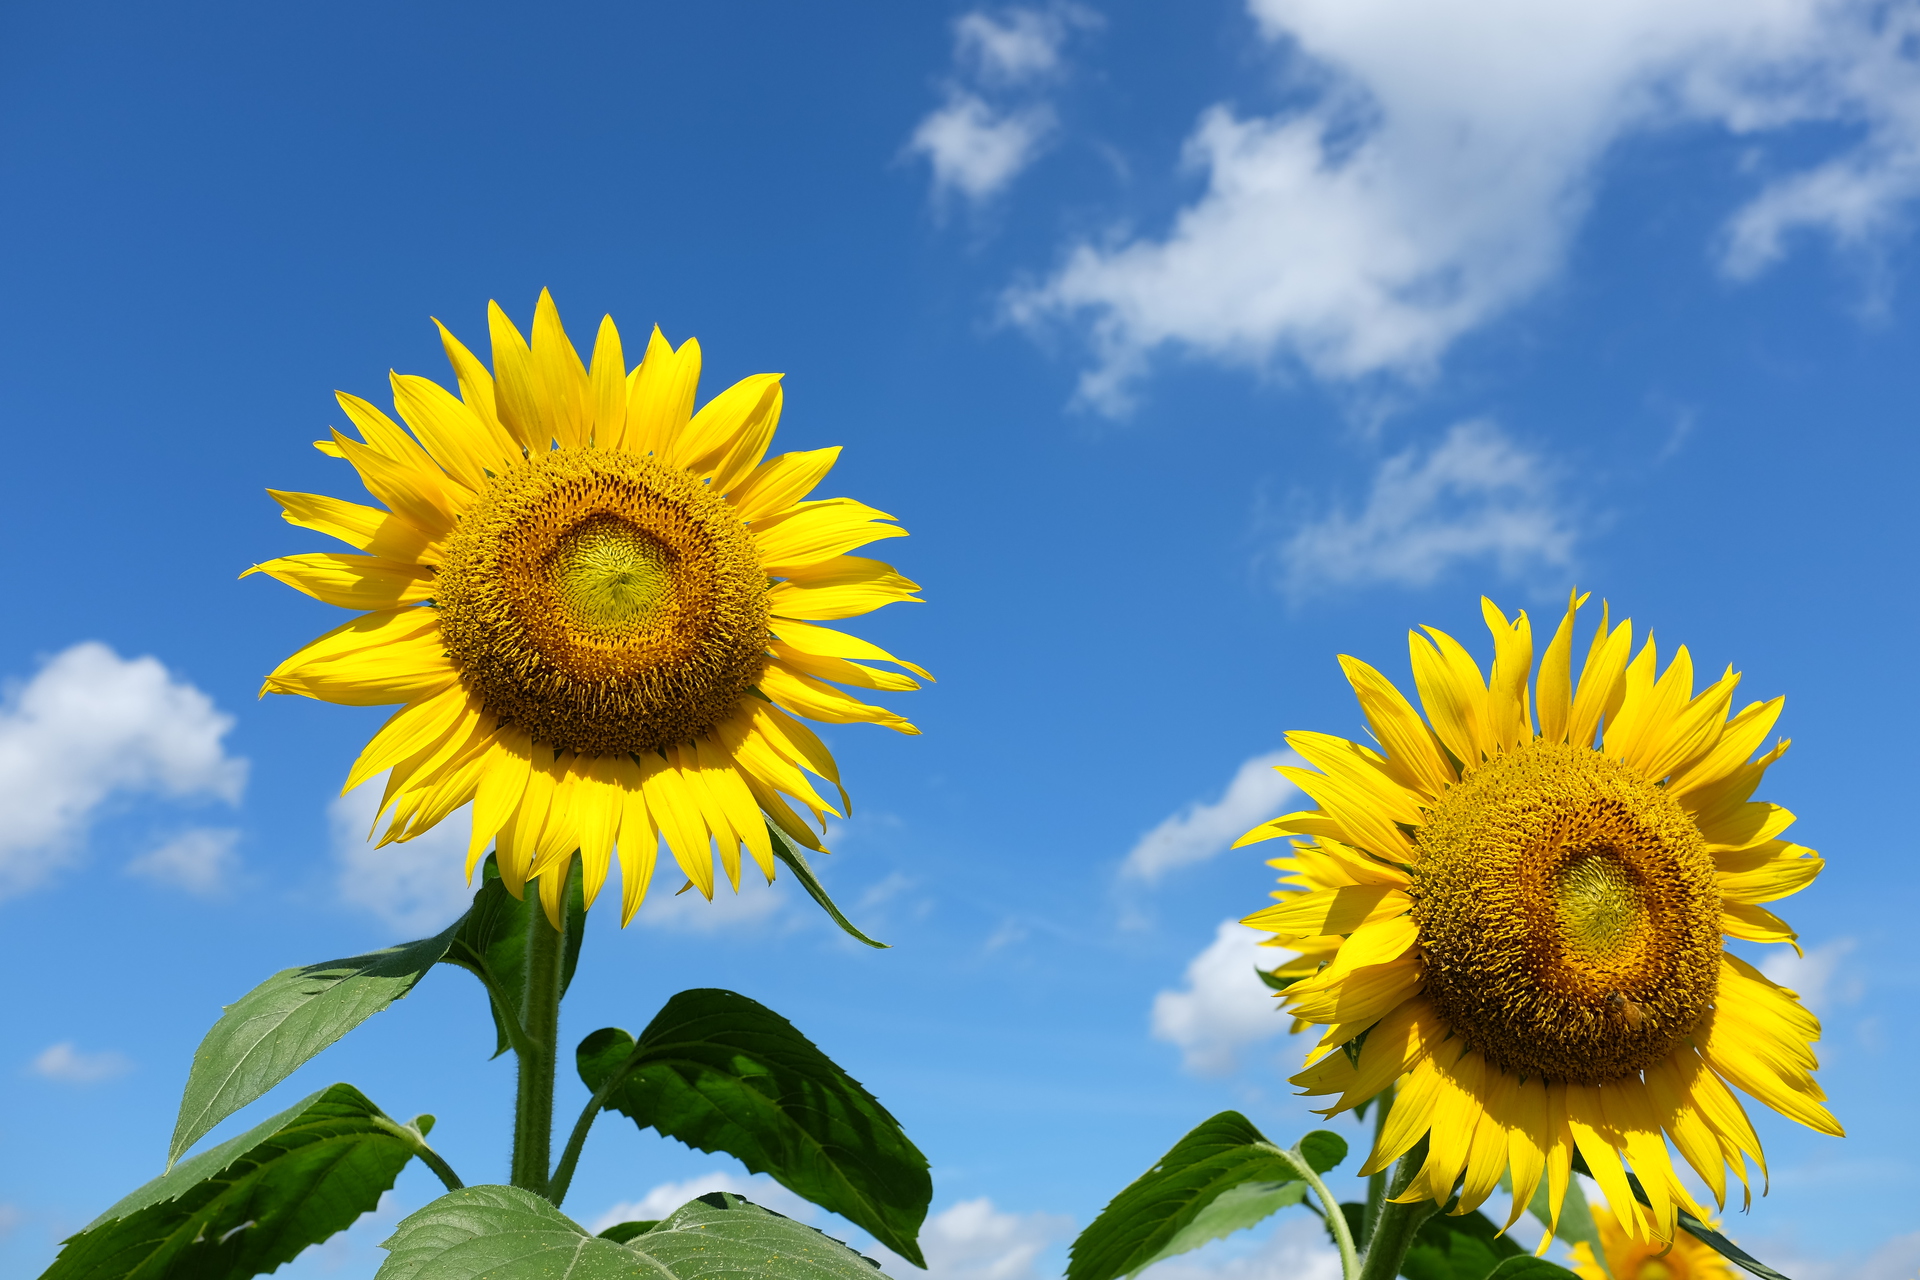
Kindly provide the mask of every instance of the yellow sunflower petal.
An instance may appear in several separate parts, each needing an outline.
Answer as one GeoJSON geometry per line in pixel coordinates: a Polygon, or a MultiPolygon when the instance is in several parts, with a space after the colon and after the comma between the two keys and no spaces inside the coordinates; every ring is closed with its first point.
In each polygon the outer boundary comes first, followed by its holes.
{"type": "Polygon", "coordinates": [[[489,844],[511,819],[527,787],[535,749],[531,739],[524,731],[508,728],[501,731],[490,750],[476,790],[467,862],[467,872],[469,880],[489,844]]]}
{"type": "Polygon", "coordinates": [[[1545,1082],[1536,1076],[1517,1083],[1507,1123],[1508,1155],[1512,1186],[1512,1209],[1501,1230],[1509,1229],[1530,1205],[1546,1166],[1547,1153],[1553,1144],[1548,1121],[1548,1094],[1545,1082]]]}
{"type": "Polygon", "coordinates": [[[776,619],[769,625],[772,633],[791,648],[805,654],[821,657],[887,662],[901,667],[930,682],[934,679],[925,669],[899,658],[868,642],[839,631],[792,620],[776,619]]]}
{"type": "Polygon", "coordinates": [[[1411,908],[1412,900],[1403,890],[1389,887],[1370,885],[1337,888],[1295,897],[1293,901],[1267,908],[1245,918],[1241,923],[1283,937],[1299,937],[1352,933],[1363,925],[1405,914],[1411,908]]]}
{"type": "Polygon", "coordinates": [[[585,369],[566,334],[550,292],[543,288],[536,305],[530,350],[532,369],[542,391],[541,399],[553,438],[563,447],[581,447],[588,443],[593,427],[594,398],[585,369]]]}
{"type": "Polygon", "coordinates": [[[506,434],[497,412],[493,377],[484,364],[435,318],[434,323],[441,337],[443,349],[455,373],[463,403],[486,427],[490,436],[506,434]]]}
{"type": "Polygon", "coordinates": [[[842,449],[835,446],[816,450],[783,454],[765,461],[727,492],[728,498],[744,518],[750,521],[768,518],[782,512],[802,501],[825,477],[837,461],[842,449]]]}
{"type": "Polygon", "coordinates": [[[1672,779],[1667,788],[1676,797],[1684,796],[1721,782],[1749,761],[1776,721],[1784,705],[1784,698],[1777,697],[1767,702],[1750,704],[1726,724],[1712,751],[1672,779]]]}
{"type": "Polygon", "coordinates": [[[1428,1131],[1432,1124],[1434,1103],[1441,1086],[1440,1069],[1433,1056],[1424,1056],[1413,1066],[1396,1091],[1385,1121],[1369,1157],[1357,1172],[1361,1176],[1370,1176],[1387,1168],[1412,1148],[1428,1131]]]}
{"type": "Polygon", "coordinates": [[[753,534],[764,568],[770,576],[787,576],[797,569],[829,561],[875,540],[905,536],[908,532],[896,524],[879,523],[893,517],[852,499],[827,499],[791,508],[784,514],[754,523],[753,534]]]}
{"type": "Polygon", "coordinates": [[[778,639],[768,646],[780,663],[795,671],[818,679],[866,688],[896,692],[917,690],[921,686],[912,677],[832,657],[823,657],[801,652],[778,639]]]}
{"type": "Polygon", "coordinates": [[[545,453],[553,434],[552,426],[545,413],[537,390],[531,350],[520,333],[497,303],[489,302],[488,315],[492,346],[494,402],[500,422],[519,445],[533,453],[545,453]]]}
{"type": "Polygon", "coordinates": [[[667,766],[648,773],[641,784],[648,810],[659,827],[677,864],[704,897],[711,899],[714,885],[710,838],[695,797],[690,793],[678,768],[667,766]]]}
{"type": "Polygon", "coordinates": [[[1622,694],[1624,675],[1632,650],[1632,624],[1630,619],[1609,630],[1608,610],[1604,601],[1602,616],[1576,687],[1568,727],[1567,740],[1578,746],[1591,747],[1601,727],[1622,694]]]}
{"type": "Polygon", "coordinates": [[[1536,681],[1536,710],[1540,724],[1540,736],[1551,742],[1566,741],[1572,708],[1571,644],[1578,610],[1588,596],[1570,591],[1568,607],[1542,659],[1536,681]]]}
{"type": "Polygon", "coordinates": [[[1368,664],[1343,655],[1338,660],[1354,689],[1371,730],[1383,747],[1389,767],[1400,771],[1400,783],[1428,799],[1436,798],[1459,778],[1437,736],[1394,685],[1368,664]]]}
{"type": "Polygon", "coordinates": [[[1277,766],[1277,771],[1313,798],[1327,815],[1339,824],[1347,842],[1367,851],[1397,861],[1406,861],[1410,855],[1410,846],[1404,833],[1373,806],[1373,789],[1342,776],[1323,774],[1292,766],[1277,766]]]}
{"type": "Polygon", "coordinates": [[[602,448],[619,448],[624,440],[627,408],[627,376],[621,339],[611,316],[604,316],[597,333],[588,374],[591,396],[595,446],[602,448]]]}
{"type": "Polygon", "coordinates": [[[1533,736],[1527,683],[1532,670],[1532,646],[1530,621],[1523,610],[1510,623],[1491,600],[1483,596],[1481,601],[1484,620],[1495,642],[1495,656],[1486,699],[1489,745],[1496,748],[1510,748],[1533,736]]]}
{"type": "Polygon", "coordinates": [[[376,705],[414,702],[457,681],[459,672],[447,661],[434,610],[410,607],[364,614],[322,635],[287,658],[267,676],[262,692],[298,694],[347,705],[376,705]]]}
{"type": "Polygon", "coordinates": [[[241,577],[261,572],[327,604],[359,610],[385,610],[430,599],[435,579],[430,568],[416,563],[335,553],[309,553],[280,558],[250,567],[241,577]]]}
{"type": "Polygon", "coordinates": [[[762,398],[731,439],[694,462],[688,469],[696,474],[709,475],[713,492],[726,494],[742,484],[760,465],[771,442],[783,409],[783,391],[777,383],[762,398]]]}
{"type": "Polygon", "coordinates": [[[1768,902],[1789,896],[1807,887],[1824,867],[1824,861],[1816,856],[1798,856],[1774,859],[1756,868],[1740,872],[1721,872],[1717,879],[1723,899],[1733,902],[1750,904],[1768,902]]]}
{"type": "Polygon", "coordinates": [[[482,416],[434,382],[421,376],[392,373],[390,377],[397,410],[421,440],[436,462],[477,494],[486,487],[489,473],[521,461],[519,449],[498,422],[482,416]]]}
{"type": "Polygon", "coordinates": [[[642,767],[631,756],[622,758],[602,757],[602,761],[608,761],[623,799],[621,823],[617,840],[622,876],[621,924],[626,927],[644,902],[655,870],[660,832],[647,807],[644,796],[642,767]]]}
{"type": "Polygon", "coordinates": [[[919,602],[916,594],[921,588],[883,562],[852,556],[844,556],[794,572],[785,580],[770,585],[767,596],[770,611],[775,617],[800,620],[829,621],[853,617],[899,601],[919,602]]]}
{"type": "Polygon", "coordinates": [[[1446,750],[1462,768],[1471,768],[1480,762],[1485,689],[1475,670],[1470,679],[1457,680],[1454,670],[1436,643],[1410,630],[1409,649],[1416,687],[1427,719],[1446,750]]]}
{"type": "Polygon", "coordinates": [[[665,457],[674,464],[696,475],[708,475],[742,435],[757,435],[764,426],[770,433],[767,417],[778,413],[779,374],[757,374],[737,382],[709,400],[676,436],[667,441],[665,457]]]}
{"type": "Polygon", "coordinates": [[[335,441],[370,493],[416,526],[439,538],[453,531],[461,504],[452,496],[437,469],[432,473],[403,466],[335,431],[335,441]]]}
{"type": "Polygon", "coordinates": [[[325,496],[268,489],[268,494],[283,507],[283,518],[290,524],[319,531],[378,557],[401,561],[416,561],[428,564],[438,563],[441,557],[436,536],[394,512],[325,496]]]}
{"type": "Polygon", "coordinates": [[[916,735],[921,731],[904,718],[884,708],[853,699],[832,686],[776,664],[768,666],[759,685],[767,697],[791,712],[826,723],[874,723],[908,735],[916,735]]]}
{"type": "Polygon", "coordinates": [[[676,440],[690,421],[701,368],[701,352],[697,340],[689,339],[676,351],[655,326],[642,362],[629,376],[626,435],[622,447],[630,453],[668,458],[670,443],[676,440]]]}
{"type": "Polygon", "coordinates": [[[1721,930],[1729,936],[1752,942],[1794,945],[1798,951],[1797,932],[1782,919],[1759,905],[1725,901],[1722,908],[1721,930]]]}

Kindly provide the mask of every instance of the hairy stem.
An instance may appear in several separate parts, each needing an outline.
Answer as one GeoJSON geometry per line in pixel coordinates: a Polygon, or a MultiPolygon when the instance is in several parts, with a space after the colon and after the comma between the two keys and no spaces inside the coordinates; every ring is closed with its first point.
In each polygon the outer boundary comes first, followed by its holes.
{"type": "MultiPolygon", "coordinates": [[[[1362,1235],[1363,1247],[1370,1242],[1384,1203],[1387,1189],[1388,1171],[1383,1169],[1370,1177],[1362,1222],[1362,1235]]],[[[1374,1121],[1374,1143],[1370,1150],[1378,1148],[1392,1101],[1392,1089],[1390,1085],[1373,1099],[1374,1121]]]]}
{"type": "Polygon", "coordinates": [[[562,991],[564,934],[551,926],[542,911],[531,912],[526,949],[526,986],[523,1002],[525,1047],[518,1050],[518,1079],[511,1177],[512,1185],[545,1196],[549,1194],[548,1185],[558,1034],[558,1017],[562,991]]]}
{"type": "Polygon", "coordinates": [[[580,1155],[592,1124],[608,1098],[628,1074],[628,1066],[624,1063],[621,1068],[610,1074],[591,1098],[577,1120],[549,1183],[548,1197],[557,1207],[563,1202],[580,1155]]]}
{"type": "Polygon", "coordinates": [[[1394,1167],[1379,1217],[1372,1231],[1359,1272],[1360,1280],[1391,1280],[1399,1274],[1401,1264],[1419,1228],[1439,1207],[1427,1200],[1398,1203],[1392,1198],[1403,1193],[1425,1163],[1428,1141],[1423,1137],[1394,1167]]]}
{"type": "Polygon", "coordinates": [[[1324,1206],[1326,1219],[1340,1252],[1343,1280],[1354,1280],[1359,1273],[1359,1264],[1353,1239],[1340,1204],[1318,1173],[1312,1168],[1297,1144],[1284,1152],[1272,1147],[1289,1162],[1314,1191],[1324,1206]]]}

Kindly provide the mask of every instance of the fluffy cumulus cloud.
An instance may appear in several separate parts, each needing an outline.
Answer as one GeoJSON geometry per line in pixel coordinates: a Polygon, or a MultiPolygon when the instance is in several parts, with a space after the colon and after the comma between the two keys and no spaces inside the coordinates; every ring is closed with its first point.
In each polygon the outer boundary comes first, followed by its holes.
{"type": "Polygon", "coordinates": [[[1042,8],[1018,7],[995,11],[977,10],[962,15],[954,24],[954,66],[944,88],[944,102],[918,124],[908,144],[909,153],[924,157],[931,167],[936,200],[956,194],[977,205],[1001,193],[1041,154],[1058,121],[1044,91],[1063,73],[1063,47],[1073,31],[1098,25],[1100,19],[1091,11],[1073,4],[1057,4],[1042,8]]]}
{"type": "Polygon", "coordinates": [[[36,887],[75,854],[94,814],[115,794],[155,794],[178,800],[215,799],[237,804],[247,779],[247,761],[228,755],[222,741],[234,724],[200,689],[176,679],[153,657],[123,659],[102,643],[85,642],[59,653],[28,681],[12,690],[0,710],[0,898],[36,887]]]}
{"type": "Polygon", "coordinates": [[[1213,941],[1187,965],[1184,988],[1159,992],[1152,1003],[1151,1022],[1153,1037],[1180,1048],[1186,1069],[1202,1075],[1224,1075],[1236,1069],[1241,1050],[1283,1033],[1291,1022],[1281,1014],[1271,992],[1256,974],[1256,968],[1271,968],[1296,954],[1260,944],[1266,936],[1229,919],[1218,926],[1213,941]]]}
{"type": "Polygon", "coordinates": [[[128,864],[128,873],[171,886],[202,897],[214,896],[229,888],[240,863],[235,847],[241,833],[235,829],[213,828],[194,828],[180,834],[128,864]]]}
{"type": "Polygon", "coordinates": [[[1355,508],[1336,508],[1296,528],[1276,549],[1280,582],[1293,595],[1307,595],[1319,588],[1383,583],[1422,587],[1462,562],[1489,561],[1507,577],[1570,566],[1580,527],[1554,466],[1486,421],[1457,424],[1431,449],[1410,448],[1386,459],[1377,470],[1366,498],[1355,508]]]}
{"type": "Polygon", "coordinates": [[[1298,790],[1274,769],[1277,765],[1302,763],[1292,752],[1276,752],[1251,758],[1242,764],[1222,795],[1212,802],[1195,801],[1157,825],[1140,838],[1122,861],[1122,878],[1152,883],[1171,870],[1213,858],[1254,826],[1278,815],[1298,790]]]}
{"type": "MultiPolygon", "coordinates": [[[[1001,1210],[985,1197],[959,1202],[929,1217],[918,1237],[927,1261],[926,1280],[1039,1280],[1043,1273],[1038,1263],[1043,1252],[1074,1235],[1074,1220],[1063,1216],[1036,1212],[1021,1213],[1001,1210]]],[[[889,1251],[878,1247],[872,1250],[892,1276],[924,1274],[889,1251]]]]}
{"type": "Polygon", "coordinates": [[[114,1051],[82,1052],[71,1040],[50,1045],[33,1059],[29,1068],[32,1074],[51,1080],[72,1084],[93,1084],[116,1078],[129,1072],[133,1065],[124,1055],[114,1051]]]}
{"type": "Polygon", "coordinates": [[[1860,243],[1883,231],[1920,189],[1920,80],[1914,68],[1920,9],[1914,0],[1625,0],[1603,5],[1543,5],[1524,0],[1248,0],[1253,20],[1283,65],[1306,69],[1296,86],[1314,95],[1305,106],[1262,117],[1215,104],[1186,141],[1185,162],[1205,185],[1163,232],[1078,244],[1048,279],[1009,295],[1010,315],[1028,325],[1078,318],[1087,322],[1096,360],[1080,385],[1083,399],[1108,412],[1125,411],[1131,382],[1162,348],[1255,368],[1296,361],[1325,379],[1426,375],[1454,340],[1534,293],[1560,266],[1609,148],[1628,134],[1702,120],[1757,138],[1807,121],[1847,124],[1858,140],[1812,169],[1773,175],[1731,219],[1721,252],[1728,272],[1748,276],[1778,257],[1790,232],[1811,227],[1860,243]]]}

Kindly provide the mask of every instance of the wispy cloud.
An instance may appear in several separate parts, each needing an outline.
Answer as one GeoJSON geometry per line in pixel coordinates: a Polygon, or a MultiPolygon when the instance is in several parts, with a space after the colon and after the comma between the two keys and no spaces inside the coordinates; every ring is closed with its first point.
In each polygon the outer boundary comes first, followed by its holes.
{"type": "Polygon", "coordinates": [[[115,1051],[81,1052],[72,1041],[62,1041],[48,1047],[33,1059],[29,1068],[31,1073],[46,1079],[72,1084],[93,1084],[117,1078],[132,1070],[133,1064],[125,1055],[115,1051]]]}
{"type": "Polygon", "coordinates": [[[1790,231],[1815,228],[1854,244],[1882,235],[1920,188],[1920,90],[1909,48],[1920,33],[1920,5],[1859,0],[1630,0],[1604,5],[1535,5],[1512,0],[1249,0],[1249,12],[1283,68],[1307,68],[1294,83],[1314,96],[1306,107],[1249,117],[1222,103],[1204,111],[1185,148],[1185,165],[1205,178],[1205,190],[1162,233],[1098,238],[1074,245],[1051,276],[1008,296],[1011,317],[1030,326],[1075,319],[1086,326],[1094,361],[1079,385],[1082,400],[1109,414],[1127,410],[1133,382],[1163,349],[1256,369],[1295,363],[1328,380],[1427,376],[1455,340],[1528,298],[1555,274],[1590,202],[1602,161],[1621,137],[1701,121],[1760,138],[1808,121],[1846,123],[1866,135],[1811,169],[1775,176],[1731,220],[1722,252],[1729,273],[1749,276],[1778,258],[1790,231]]]}
{"type": "Polygon", "coordinates": [[[1410,448],[1386,459],[1378,468],[1368,494],[1357,510],[1337,508],[1299,527],[1276,548],[1281,586],[1293,595],[1311,595],[1316,589],[1383,583],[1424,587],[1458,564],[1486,559],[1505,576],[1515,579],[1535,570],[1569,568],[1580,532],[1574,504],[1563,488],[1558,469],[1541,455],[1518,444],[1491,423],[1483,420],[1457,424],[1430,451],[1410,448]]]}
{"type": "Polygon", "coordinates": [[[1230,919],[1219,924],[1213,941],[1187,965],[1184,988],[1159,992],[1154,998],[1151,1015],[1152,1036],[1180,1048],[1186,1069],[1202,1075],[1223,1075],[1237,1069],[1240,1050],[1284,1033],[1291,1021],[1282,1014],[1272,992],[1256,975],[1256,968],[1271,968],[1296,954],[1260,944],[1266,936],[1230,919]]]}
{"type": "Polygon", "coordinates": [[[241,834],[238,830],[223,828],[194,828],[180,834],[128,864],[126,871],[130,874],[184,890],[197,896],[212,897],[226,891],[240,866],[235,847],[241,834]]]}
{"type": "Polygon", "coordinates": [[[235,723],[198,688],[173,678],[154,657],[123,659],[102,643],[84,641],[56,655],[31,679],[11,691],[0,711],[0,898],[33,888],[73,857],[96,810],[115,794],[156,794],[179,800],[211,798],[237,804],[247,779],[247,761],[227,755],[222,741],[235,723]]]}
{"type": "Polygon", "coordinates": [[[1841,937],[1810,949],[1800,956],[1787,947],[1776,948],[1759,966],[1766,977],[1797,992],[1806,1006],[1817,1013],[1826,1013],[1832,1006],[1856,1003],[1866,989],[1862,976],[1843,963],[1858,947],[1857,939],[1841,937]]]}
{"type": "Polygon", "coordinates": [[[1266,1280],[1270,1277],[1285,1277],[1289,1280],[1338,1280],[1342,1273],[1340,1260],[1318,1218],[1308,1216],[1303,1210],[1293,1210],[1261,1241],[1230,1237],[1196,1251],[1171,1258],[1141,1273],[1145,1280],[1266,1280]]]}
{"type": "Polygon", "coordinates": [[[1001,193],[1041,154],[1057,126],[1057,116],[1045,93],[1064,71],[1063,47],[1074,31],[1099,26],[1099,15],[1079,5],[1063,3],[1046,6],[969,11],[954,22],[954,66],[943,90],[944,102],[920,122],[908,143],[908,153],[923,156],[931,166],[935,200],[958,194],[977,207],[1001,193]]]}
{"type": "Polygon", "coordinates": [[[1276,765],[1304,763],[1292,753],[1282,751],[1253,757],[1242,764],[1219,799],[1210,802],[1194,801],[1158,824],[1137,841],[1121,863],[1121,877],[1151,884],[1171,870],[1214,858],[1249,829],[1279,814],[1297,789],[1275,770],[1276,765]]]}

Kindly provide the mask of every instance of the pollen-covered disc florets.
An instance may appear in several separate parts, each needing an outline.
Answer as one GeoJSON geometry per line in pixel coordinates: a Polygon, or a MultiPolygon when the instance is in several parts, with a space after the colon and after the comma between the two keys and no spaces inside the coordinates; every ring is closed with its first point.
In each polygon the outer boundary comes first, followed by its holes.
{"type": "Polygon", "coordinates": [[[687,473],[629,453],[566,447],[541,454],[493,479],[482,500],[464,514],[439,571],[436,598],[448,654],[488,710],[542,742],[589,755],[625,755],[693,741],[731,711],[768,665],[767,582],[748,532],[732,507],[687,473]]]}
{"type": "Polygon", "coordinates": [[[1630,767],[1587,747],[1538,740],[1492,757],[1444,794],[1430,819],[1414,835],[1422,854],[1411,893],[1422,946],[1427,994],[1448,1026],[1490,1061],[1515,1074],[1590,1085],[1620,1079],[1662,1060],[1713,1004],[1721,952],[1721,900],[1713,864],[1698,828],[1676,802],[1630,767]]]}

